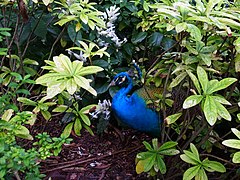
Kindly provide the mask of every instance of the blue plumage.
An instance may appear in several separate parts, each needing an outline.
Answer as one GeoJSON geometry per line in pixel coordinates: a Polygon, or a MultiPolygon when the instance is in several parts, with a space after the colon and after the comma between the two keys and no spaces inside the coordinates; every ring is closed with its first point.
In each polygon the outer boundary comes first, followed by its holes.
{"type": "Polygon", "coordinates": [[[111,86],[115,85],[120,87],[120,89],[114,96],[112,102],[112,110],[117,119],[124,124],[125,124],[130,127],[136,129],[140,131],[146,132],[150,134],[155,136],[159,136],[160,134],[160,128],[162,120],[161,119],[159,113],[158,113],[152,109],[148,108],[146,103],[145,101],[136,91],[131,94],[130,94],[132,90],[133,86],[133,83],[131,78],[127,72],[121,72],[115,76],[112,82],[111,81],[111,86]]]}

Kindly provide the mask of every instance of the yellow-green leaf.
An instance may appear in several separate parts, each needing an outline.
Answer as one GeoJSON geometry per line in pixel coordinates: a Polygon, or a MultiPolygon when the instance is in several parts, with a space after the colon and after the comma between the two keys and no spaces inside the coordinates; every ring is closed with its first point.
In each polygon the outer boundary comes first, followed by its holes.
{"type": "Polygon", "coordinates": [[[201,166],[199,165],[195,166],[194,166],[186,170],[183,175],[183,180],[190,180],[195,177],[198,173],[200,169],[201,166]]]}
{"type": "Polygon", "coordinates": [[[215,103],[216,103],[212,97],[207,95],[205,101],[203,109],[204,113],[205,116],[207,121],[211,126],[214,125],[217,119],[217,107],[215,103]]]}
{"type": "Polygon", "coordinates": [[[9,110],[5,110],[1,118],[2,120],[9,121],[11,118],[13,114],[14,110],[12,109],[7,109],[9,110]]]}
{"type": "Polygon", "coordinates": [[[76,118],[75,122],[74,123],[74,131],[76,135],[80,136],[81,135],[80,132],[82,128],[82,125],[79,118],[76,118]]]}
{"type": "Polygon", "coordinates": [[[237,153],[234,153],[232,161],[234,162],[232,163],[240,163],[240,152],[235,152],[237,153]]]}
{"type": "Polygon", "coordinates": [[[186,109],[187,109],[194,106],[198,104],[202,101],[203,97],[202,95],[192,95],[188,97],[187,97],[184,102],[183,104],[183,108],[186,109]]]}
{"type": "Polygon", "coordinates": [[[197,72],[198,80],[199,80],[201,85],[204,92],[205,93],[206,93],[208,86],[207,88],[208,82],[208,77],[206,71],[200,66],[197,67],[197,72]]]}
{"type": "Polygon", "coordinates": [[[65,127],[63,132],[62,132],[61,136],[64,136],[66,138],[70,136],[71,131],[73,127],[73,122],[70,123],[65,127]]]}
{"type": "Polygon", "coordinates": [[[166,117],[165,121],[168,125],[173,123],[178,119],[181,117],[182,113],[178,113],[171,115],[167,117],[166,117]]]}
{"type": "Polygon", "coordinates": [[[142,174],[140,173],[144,172],[144,164],[145,164],[144,160],[139,160],[136,166],[136,173],[138,174],[142,174]]]}

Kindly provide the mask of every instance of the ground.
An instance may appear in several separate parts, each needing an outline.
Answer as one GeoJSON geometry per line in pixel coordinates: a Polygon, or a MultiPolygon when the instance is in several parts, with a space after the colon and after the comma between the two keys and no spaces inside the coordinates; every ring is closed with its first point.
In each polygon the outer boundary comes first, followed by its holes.
{"type": "MultiPolygon", "coordinates": [[[[94,137],[85,130],[82,131],[82,135],[79,137],[72,133],[70,137],[74,140],[68,145],[64,145],[61,153],[56,157],[51,157],[41,163],[41,172],[47,175],[45,179],[59,180],[66,180],[91,179],[95,180],[112,179],[122,180],[142,179],[146,179],[148,175],[144,174],[138,175],[135,171],[135,158],[137,153],[145,150],[142,141],[152,139],[147,135],[131,129],[124,129],[118,130],[113,124],[100,136],[96,134],[96,127],[92,125],[92,128],[95,133],[94,137]]],[[[60,125],[58,120],[52,120],[45,124],[44,120],[38,120],[38,126],[31,130],[33,134],[37,131],[47,131],[52,136],[59,136],[63,127],[60,125]]]]}

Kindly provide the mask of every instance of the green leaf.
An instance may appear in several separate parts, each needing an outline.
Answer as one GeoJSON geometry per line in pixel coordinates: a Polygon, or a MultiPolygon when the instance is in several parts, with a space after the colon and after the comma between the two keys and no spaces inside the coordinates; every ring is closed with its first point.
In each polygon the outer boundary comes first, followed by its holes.
{"type": "Polygon", "coordinates": [[[166,166],[164,161],[160,156],[156,156],[156,161],[158,169],[160,170],[161,174],[165,174],[166,172],[166,166]]]}
{"type": "Polygon", "coordinates": [[[187,24],[187,29],[185,30],[191,34],[189,35],[195,39],[193,40],[200,41],[201,41],[202,37],[202,35],[200,29],[196,26],[192,24],[187,24]]]}
{"type": "Polygon", "coordinates": [[[197,149],[193,143],[190,143],[190,148],[193,153],[198,160],[199,161],[200,161],[199,154],[197,149]]]}
{"type": "Polygon", "coordinates": [[[81,31],[76,32],[74,24],[68,24],[68,28],[67,29],[68,35],[72,42],[73,42],[78,46],[80,46],[79,40],[80,41],[82,40],[82,36],[81,31]]]}
{"type": "Polygon", "coordinates": [[[160,47],[163,37],[163,34],[158,32],[154,32],[149,38],[148,42],[150,46],[156,47],[160,47]]]}
{"type": "Polygon", "coordinates": [[[83,127],[93,136],[94,136],[94,134],[91,128],[85,124],[82,124],[83,127]]]}
{"type": "Polygon", "coordinates": [[[171,156],[176,155],[180,153],[180,151],[176,149],[166,149],[168,150],[163,150],[159,152],[161,155],[166,155],[171,156]]]}
{"type": "Polygon", "coordinates": [[[61,135],[62,136],[66,138],[69,137],[73,127],[73,122],[72,122],[68,124],[64,129],[61,135]]]}
{"type": "Polygon", "coordinates": [[[30,92],[26,89],[19,89],[14,92],[17,94],[21,94],[30,95],[30,92]]]}
{"type": "Polygon", "coordinates": [[[181,23],[180,23],[175,26],[175,29],[177,33],[179,33],[187,29],[187,23],[185,22],[181,23]]]}
{"type": "Polygon", "coordinates": [[[144,167],[144,172],[147,172],[154,166],[156,159],[157,156],[156,153],[153,153],[152,156],[151,156],[148,158],[142,161],[144,161],[145,162],[144,167]]]}
{"type": "MultiPolygon", "coordinates": [[[[236,56],[234,60],[235,60],[235,70],[236,72],[240,72],[240,48],[239,48],[239,52],[236,56]]],[[[238,48],[239,47],[240,47],[239,45],[238,48]]]]}
{"type": "Polygon", "coordinates": [[[204,169],[201,167],[198,172],[199,173],[195,176],[195,180],[208,180],[208,178],[204,169]]]}
{"type": "Polygon", "coordinates": [[[41,113],[46,120],[49,120],[51,117],[51,113],[48,111],[41,111],[41,113]]]}
{"type": "Polygon", "coordinates": [[[89,109],[90,111],[93,107],[97,107],[99,105],[93,104],[83,107],[80,111],[81,113],[88,114],[89,113],[89,109]]]}
{"type": "Polygon", "coordinates": [[[82,125],[79,118],[76,118],[75,122],[74,123],[74,131],[76,135],[80,136],[81,135],[80,132],[82,128],[82,125]]]}
{"type": "Polygon", "coordinates": [[[54,97],[58,94],[62,92],[63,92],[66,87],[65,81],[63,79],[62,82],[58,81],[60,83],[54,84],[52,84],[48,86],[47,91],[47,97],[45,98],[50,99],[54,97]]]}
{"type": "Polygon", "coordinates": [[[206,65],[209,66],[211,65],[212,55],[211,54],[199,53],[200,58],[201,58],[206,65]]]}
{"type": "Polygon", "coordinates": [[[143,141],[143,143],[145,147],[148,151],[153,151],[153,149],[149,143],[145,141],[143,141]]]}
{"type": "Polygon", "coordinates": [[[190,180],[197,175],[200,169],[200,165],[196,166],[195,166],[188,169],[184,172],[183,176],[183,180],[190,180]]]}
{"type": "Polygon", "coordinates": [[[65,83],[67,83],[67,87],[66,85],[68,93],[71,95],[72,95],[76,92],[78,87],[75,81],[73,80],[75,79],[70,79],[65,83]]]}
{"type": "Polygon", "coordinates": [[[178,143],[173,141],[170,141],[166,142],[160,146],[160,149],[159,147],[158,152],[162,152],[161,151],[169,149],[175,147],[178,143]]]}
{"type": "Polygon", "coordinates": [[[234,162],[232,163],[240,163],[240,152],[235,152],[237,153],[234,153],[232,161],[234,162]]]}
{"type": "Polygon", "coordinates": [[[16,129],[14,129],[14,134],[15,132],[16,136],[26,139],[31,140],[33,140],[33,137],[28,133],[30,133],[28,129],[24,126],[20,125],[22,126],[20,126],[16,129]]]}
{"type": "Polygon", "coordinates": [[[96,66],[90,66],[86,67],[83,67],[75,73],[78,75],[83,76],[87,75],[92,74],[103,71],[104,69],[102,67],[96,66]]]}
{"type": "Polygon", "coordinates": [[[158,144],[158,139],[157,138],[153,138],[152,140],[152,144],[154,151],[158,150],[159,145],[158,144]]]}
{"type": "Polygon", "coordinates": [[[206,97],[203,109],[204,113],[205,116],[207,121],[211,126],[214,125],[217,119],[217,109],[216,102],[213,100],[215,99],[210,96],[206,96],[206,97]]]}
{"type": "Polygon", "coordinates": [[[22,97],[18,97],[20,98],[17,98],[17,101],[21,102],[25,105],[36,106],[37,104],[37,103],[27,98],[22,97]]]}
{"type": "Polygon", "coordinates": [[[28,59],[30,58],[25,58],[23,62],[25,65],[39,65],[39,64],[36,60],[28,59]]]}
{"type": "Polygon", "coordinates": [[[201,85],[204,93],[206,93],[208,86],[207,87],[209,80],[208,82],[208,77],[206,71],[200,66],[198,66],[197,69],[197,75],[201,85]]]}
{"type": "Polygon", "coordinates": [[[183,72],[178,75],[177,76],[175,79],[173,79],[169,86],[171,88],[175,87],[176,86],[180,83],[183,81],[181,80],[184,80],[187,75],[187,73],[185,72],[183,72]]]}
{"type": "Polygon", "coordinates": [[[206,12],[206,16],[209,16],[215,5],[219,3],[220,2],[222,1],[220,0],[209,0],[209,2],[207,4],[205,14],[206,12]]]}
{"type": "Polygon", "coordinates": [[[149,9],[148,4],[145,0],[143,3],[143,9],[147,12],[149,12],[149,9]]]}
{"type": "Polygon", "coordinates": [[[203,97],[202,95],[192,95],[188,97],[187,97],[184,102],[183,104],[183,108],[186,109],[187,109],[194,106],[198,104],[202,101],[203,97]]]}
{"type": "Polygon", "coordinates": [[[47,6],[48,6],[51,0],[43,0],[44,5],[47,6]]]}
{"type": "Polygon", "coordinates": [[[171,115],[165,118],[165,120],[164,120],[168,125],[173,123],[178,119],[181,117],[182,113],[178,113],[171,115]]]}
{"type": "Polygon", "coordinates": [[[139,32],[141,33],[137,33],[133,35],[131,40],[133,44],[136,44],[142,42],[147,36],[147,32],[139,32]]]}
{"type": "Polygon", "coordinates": [[[201,88],[199,82],[197,78],[191,71],[188,70],[186,71],[194,84],[194,85],[196,88],[199,94],[201,94],[201,88]]]}
{"type": "Polygon", "coordinates": [[[187,150],[183,150],[185,155],[187,156],[198,163],[201,163],[200,159],[199,161],[199,156],[198,155],[191,152],[187,150]]]}
{"type": "Polygon", "coordinates": [[[152,156],[154,156],[152,155],[156,153],[154,152],[150,151],[152,152],[148,151],[146,152],[142,152],[138,153],[136,157],[138,159],[142,159],[140,160],[146,159],[152,156]]]}
{"type": "Polygon", "coordinates": [[[226,172],[226,168],[220,163],[216,161],[214,161],[206,160],[203,164],[205,168],[206,165],[206,167],[211,169],[215,171],[223,173],[226,172]]]}
{"type": "Polygon", "coordinates": [[[215,101],[215,103],[217,110],[218,115],[225,119],[229,121],[231,121],[231,116],[227,109],[221,104],[220,103],[215,101]]]}
{"type": "Polygon", "coordinates": [[[92,125],[91,124],[90,120],[88,116],[82,113],[80,113],[81,118],[86,125],[88,126],[92,125]]]}
{"type": "Polygon", "coordinates": [[[231,105],[231,103],[225,99],[225,98],[218,95],[214,96],[211,96],[214,100],[222,104],[227,105],[231,105]]]}
{"type": "Polygon", "coordinates": [[[224,145],[232,148],[239,149],[240,149],[240,140],[234,139],[227,139],[229,140],[225,140],[221,143],[224,145]]]}
{"type": "Polygon", "coordinates": [[[41,19],[39,20],[38,18],[34,18],[30,21],[31,23],[31,29],[33,33],[34,31],[34,34],[42,39],[46,40],[44,39],[46,39],[47,29],[48,29],[47,26],[46,21],[45,21],[41,19]]]}
{"type": "Polygon", "coordinates": [[[229,26],[235,29],[240,29],[240,23],[236,21],[229,18],[217,17],[216,18],[217,20],[222,23],[227,25],[228,26],[229,26]]]}
{"type": "Polygon", "coordinates": [[[15,80],[18,81],[22,80],[23,79],[21,75],[20,74],[15,72],[11,72],[10,74],[15,77],[15,80]]]}
{"type": "Polygon", "coordinates": [[[78,85],[79,86],[84,89],[88,91],[95,96],[97,96],[97,92],[90,86],[89,81],[85,78],[81,76],[74,76],[74,80],[78,85]]]}
{"type": "Polygon", "coordinates": [[[83,23],[87,24],[88,22],[88,16],[84,13],[86,12],[84,12],[80,14],[80,18],[83,22],[83,23]]]}
{"type": "Polygon", "coordinates": [[[1,118],[1,119],[5,121],[9,121],[11,118],[13,114],[14,110],[12,109],[7,109],[9,110],[5,110],[1,118]]]}
{"type": "Polygon", "coordinates": [[[207,90],[208,95],[209,94],[213,94],[212,93],[226,88],[238,80],[235,78],[225,78],[223,79],[217,83],[216,84],[216,85],[209,90],[207,90]]]}
{"type": "Polygon", "coordinates": [[[235,128],[231,128],[231,130],[240,140],[240,131],[239,130],[235,128]]]}
{"type": "Polygon", "coordinates": [[[52,110],[52,112],[65,112],[69,107],[65,105],[59,105],[59,106],[52,110]]]}

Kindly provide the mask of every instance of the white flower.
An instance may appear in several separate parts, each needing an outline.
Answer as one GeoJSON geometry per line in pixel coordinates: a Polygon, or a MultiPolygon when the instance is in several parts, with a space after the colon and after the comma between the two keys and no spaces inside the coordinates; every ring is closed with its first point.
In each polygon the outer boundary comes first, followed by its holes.
{"type": "Polygon", "coordinates": [[[75,58],[81,61],[86,62],[87,60],[87,58],[83,56],[83,52],[81,50],[79,54],[76,53],[68,49],[65,51],[67,51],[69,55],[74,55],[75,58]]]}
{"type": "MultiPolygon", "coordinates": [[[[118,12],[120,9],[121,8],[116,8],[116,6],[112,6],[108,9],[105,10],[107,11],[103,14],[102,19],[105,21],[106,25],[106,29],[100,28],[96,28],[98,32],[99,35],[104,36],[111,39],[115,44],[118,48],[119,47],[128,40],[125,38],[121,41],[116,34],[115,30],[115,26],[114,23],[117,19],[117,17],[121,14],[118,12]]],[[[104,45],[102,46],[107,46],[110,44],[106,43],[103,43],[103,40],[98,40],[99,44],[99,46],[104,45]]]]}
{"type": "Polygon", "coordinates": [[[111,111],[110,110],[111,104],[110,100],[105,100],[107,99],[103,100],[103,102],[102,102],[99,100],[97,109],[93,112],[88,114],[93,118],[96,119],[100,117],[98,116],[102,116],[104,118],[102,119],[109,120],[111,111]]]}

